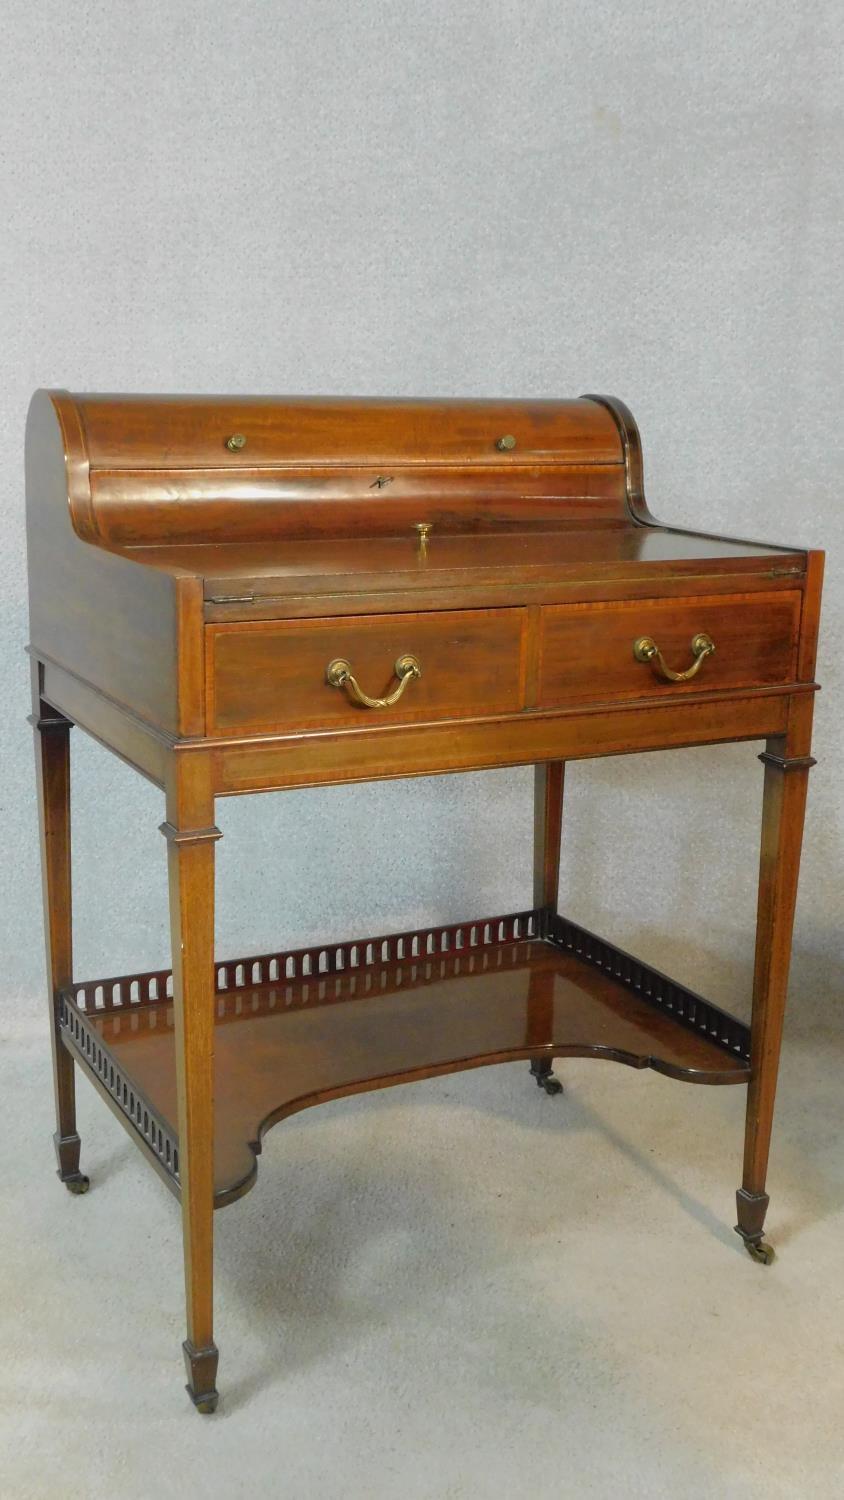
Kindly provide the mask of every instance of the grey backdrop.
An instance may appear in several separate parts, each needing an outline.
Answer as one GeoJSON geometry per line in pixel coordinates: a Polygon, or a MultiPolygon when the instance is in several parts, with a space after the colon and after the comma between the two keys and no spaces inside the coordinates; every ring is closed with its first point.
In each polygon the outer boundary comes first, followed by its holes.
{"type": "MultiPolygon", "coordinates": [[[[28,710],[22,444],[27,397],[37,384],[112,390],[558,395],[607,390],[628,400],[643,430],[650,504],[660,519],[829,548],[814,771],[795,957],[792,1015],[821,1026],[841,995],[842,813],[841,352],[841,26],[836,3],[508,3],[486,0],[421,3],[66,3],[5,0],[0,75],[2,107],[2,465],[2,666],[3,988],[26,1007],[43,1006],[40,898],[28,710]]],[[[229,954],[522,906],[529,897],[529,771],[249,798],[220,804],[218,952],[229,954]]],[[[761,770],[751,746],[582,763],[570,772],[563,883],[565,908],[721,1000],[745,1010],[752,944],[761,770]]],[[[78,976],[160,964],[168,952],[161,797],[76,731],[74,802],[78,976]]]]}

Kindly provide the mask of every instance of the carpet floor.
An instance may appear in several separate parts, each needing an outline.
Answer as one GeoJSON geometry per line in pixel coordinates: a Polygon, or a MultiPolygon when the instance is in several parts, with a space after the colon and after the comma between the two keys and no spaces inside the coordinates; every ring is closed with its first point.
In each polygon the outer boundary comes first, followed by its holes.
{"type": "Polygon", "coordinates": [[[770,1176],[769,1232],[779,1256],[770,1269],[752,1263],[732,1229],[741,1155],[744,1088],[696,1088],[595,1060],[557,1063],[567,1091],[553,1100],[538,1091],[523,1064],[492,1068],[326,1105],[281,1124],[267,1137],[254,1191],[216,1216],[216,1317],[221,1403],[213,1418],[196,1415],[183,1391],[181,1246],[178,1207],[84,1079],[80,1080],[80,1129],[91,1192],[72,1198],[53,1176],[50,1065],[43,1026],[5,1018],[2,1055],[2,1129],[0,1492],[4,1500],[183,1500],[184,1496],[452,1500],[508,1496],[617,1496],[703,1500],[844,1495],[844,1111],[841,1037],[788,1036],[770,1176]]]}

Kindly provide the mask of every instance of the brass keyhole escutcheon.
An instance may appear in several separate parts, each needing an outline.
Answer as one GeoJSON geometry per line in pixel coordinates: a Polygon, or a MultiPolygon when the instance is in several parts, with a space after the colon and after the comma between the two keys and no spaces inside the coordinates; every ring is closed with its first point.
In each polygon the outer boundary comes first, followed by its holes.
{"type": "Polygon", "coordinates": [[[506,434],[498,438],[496,442],[496,448],[500,451],[510,451],[516,448],[516,437],[510,434],[506,434]]]}
{"type": "Polygon", "coordinates": [[[427,557],[428,551],[428,545],[430,534],[433,528],[431,523],[416,523],[413,529],[417,532],[419,541],[419,556],[423,558],[427,557]]]}
{"type": "Polygon", "coordinates": [[[246,447],[247,440],[245,435],[241,433],[236,433],[229,436],[226,440],[225,445],[229,451],[236,452],[241,450],[246,447]]]}

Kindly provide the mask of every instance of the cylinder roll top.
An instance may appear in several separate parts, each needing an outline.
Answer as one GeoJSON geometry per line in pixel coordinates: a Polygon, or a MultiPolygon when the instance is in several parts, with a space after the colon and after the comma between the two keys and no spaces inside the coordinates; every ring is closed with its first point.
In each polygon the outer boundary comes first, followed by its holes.
{"type": "Polygon", "coordinates": [[[410,400],[78,395],[55,391],[50,395],[64,434],[73,523],[80,536],[112,547],[337,535],[339,503],[343,527],[350,534],[390,534],[420,520],[453,530],[519,526],[625,515],[624,453],[616,421],[597,401],[410,400]]]}

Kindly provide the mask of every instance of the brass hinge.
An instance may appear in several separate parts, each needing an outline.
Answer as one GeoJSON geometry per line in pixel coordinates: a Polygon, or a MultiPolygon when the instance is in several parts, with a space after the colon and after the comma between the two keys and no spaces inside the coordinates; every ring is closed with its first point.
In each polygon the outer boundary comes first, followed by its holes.
{"type": "Polygon", "coordinates": [[[248,603],[254,603],[255,599],[254,592],[241,595],[229,595],[211,596],[206,602],[213,604],[248,603]]]}

